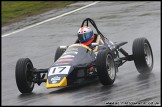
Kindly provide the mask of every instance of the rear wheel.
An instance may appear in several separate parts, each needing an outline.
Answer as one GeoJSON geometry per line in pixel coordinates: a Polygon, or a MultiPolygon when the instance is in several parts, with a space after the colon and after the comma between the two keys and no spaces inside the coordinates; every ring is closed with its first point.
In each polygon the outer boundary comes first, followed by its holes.
{"type": "Polygon", "coordinates": [[[117,69],[116,65],[115,67],[114,59],[111,53],[107,50],[102,50],[104,51],[99,51],[97,55],[96,62],[97,71],[100,81],[103,85],[112,85],[114,83],[116,75],[117,69]]]}
{"type": "Polygon", "coordinates": [[[146,38],[142,37],[144,38],[138,38],[134,40],[133,45],[132,51],[133,51],[134,62],[137,69],[139,73],[148,73],[152,71],[153,67],[153,55],[151,47],[149,42],[146,38]]]}
{"type": "Polygon", "coordinates": [[[29,58],[22,58],[18,60],[16,64],[15,74],[17,86],[20,92],[23,93],[28,93],[32,92],[32,91],[34,87],[34,82],[32,82],[33,78],[33,72],[31,70],[33,67],[33,65],[29,58]]]}

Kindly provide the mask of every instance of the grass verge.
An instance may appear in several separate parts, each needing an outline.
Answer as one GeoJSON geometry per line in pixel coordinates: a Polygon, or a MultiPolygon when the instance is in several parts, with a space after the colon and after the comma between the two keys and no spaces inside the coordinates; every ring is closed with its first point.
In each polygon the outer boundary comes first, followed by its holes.
{"type": "Polygon", "coordinates": [[[2,11],[1,15],[1,19],[2,25],[3,26],[10,24],[14,22],[20,21],[24,18],[30,16],[40,14],[44,12],[48,11],[52,9],[57,9],[65,7],[65,6],[75,2],[76,1],[2,1],[1,4],[2,5],[1,10],[2,8],[1,13],[2,11]]]}

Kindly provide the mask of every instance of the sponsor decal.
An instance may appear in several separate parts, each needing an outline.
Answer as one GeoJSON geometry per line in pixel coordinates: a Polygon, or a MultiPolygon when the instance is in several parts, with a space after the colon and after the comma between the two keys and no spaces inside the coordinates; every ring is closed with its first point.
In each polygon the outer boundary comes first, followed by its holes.
{"type": "Polygon", "coordinates": [[[62,74],[68,74],[69,71],[71,66],[59,66],[57,67],[53,67],[49,69],[49,71],[48,76],[62,74]]]}
{"type": "Polygon", "coordinates": [[[72,58],[76,56],[73,55],[64,55],[59,58],[72,58]]]}
{"type": "Polygon", "coordinates": [[[67,50],[72,51],[78,51],[78,48],[70,48],[67,50]]]}
{"type": "Polygon", "coordinates": [[[59,81],[61,78],[62,77],[56,76],[52,78],[51,77],[51,81],[59,81]]]}
{"type": "Polygon", "coordinates": [[[56,63],[53,65],[69,65],[71,63],[56,63]]]}
{"type": "Polygon", "coordinates": [[[52,81],[53,84],[58,82],[56,81],[52,81]]]}
{"type": "Polygon", "coordinates": [[[78,52],[72,51],[68,51],[66,52],[62,55],[69,54],[78,54],[78,52]]]}
{"type": "Polygon", "coordinates": [[[53,83],[57,83],[61,78],[62,77],[56,76],[52,78],[51,79],[52,84],[53,83]]]}
{"type": "Polygon", "coordinates": [[[65,62],[72,61],[74,59],[66,58],[60,58],[55,62],[65,62]]]}

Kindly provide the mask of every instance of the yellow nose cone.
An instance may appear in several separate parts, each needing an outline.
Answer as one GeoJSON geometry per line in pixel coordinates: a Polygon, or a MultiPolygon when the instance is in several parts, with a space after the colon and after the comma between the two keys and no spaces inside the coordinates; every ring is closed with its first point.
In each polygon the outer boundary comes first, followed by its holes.
{"type": "Polygon", "coordinates": [[[67,86],[67,78],[65,76],[59,83],[49,84],[48,79],[47,78],[46,84],[46,88],[51,88],[60,87],[67,86]]]}

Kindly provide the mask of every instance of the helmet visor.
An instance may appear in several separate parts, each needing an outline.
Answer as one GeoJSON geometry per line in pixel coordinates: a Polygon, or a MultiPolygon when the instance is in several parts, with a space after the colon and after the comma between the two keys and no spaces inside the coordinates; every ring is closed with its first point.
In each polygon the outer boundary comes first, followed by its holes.
{"type": "Polygon", "coordinates": [[[85,33],[81,34],[78,34],[78,38],[80,42],[85,42],[91,39],[92,37],[92,31],[90,32],[85,33]]]}

